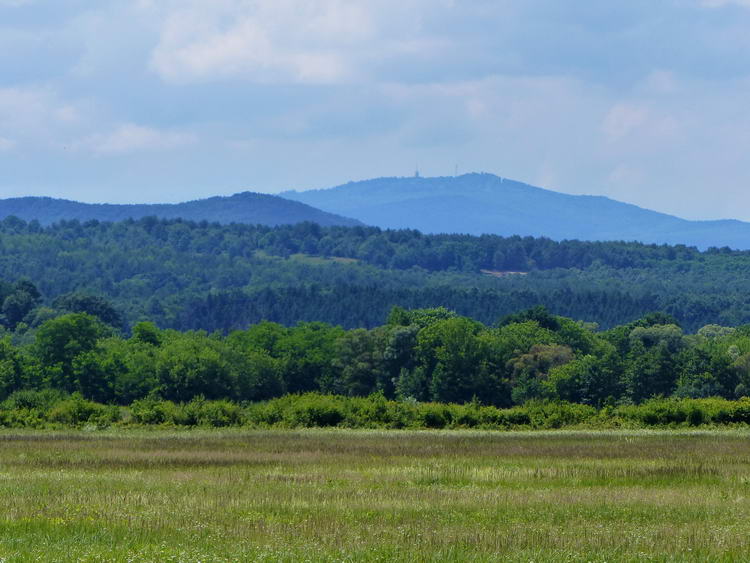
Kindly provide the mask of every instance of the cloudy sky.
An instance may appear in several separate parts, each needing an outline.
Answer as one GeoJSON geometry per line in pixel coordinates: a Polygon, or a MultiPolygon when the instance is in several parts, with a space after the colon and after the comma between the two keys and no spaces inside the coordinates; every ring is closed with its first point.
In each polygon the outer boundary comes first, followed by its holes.
{"type": "Polygon", "coordinates": [[[450,175],[455,171],[486,171],[568,193],[599,194],[691,218],[750,217],[750,0],[266,0],[0,0],[0,196],[47,195],[90,201],[176,201],[245,190],[271,192],[329,186],[369,177],[411,175],[417,163],[424,175],[450,175]]]}

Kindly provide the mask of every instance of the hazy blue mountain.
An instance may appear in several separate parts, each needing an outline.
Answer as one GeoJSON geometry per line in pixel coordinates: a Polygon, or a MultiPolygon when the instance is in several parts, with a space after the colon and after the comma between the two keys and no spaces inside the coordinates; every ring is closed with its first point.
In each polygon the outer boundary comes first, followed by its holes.
{"type": "Polygon", "coordinates": [[[81,220],[117,221],[131,218],[136,219],[147,216],[154,216],[171,219],[182,218],[187,220],[225,223],[240,223],[271,225],[292,224],[305,221],[311,221],[326,226],[340,225],[347,226],[362,225],[359,221],[325,212],[300,202],[271,195],[247,192],[225,197],[215,197],[175,204],[137,204],[127,205],[105,204],[90,204],[45,197],[25,197],[0,200],[0,219],[12,215],[28,221],[35,219],[45,226],[62,220],[81,220]]]}
{"type": "Polygon", "coordinates": [[[598,196],[577,196],[559,193],[488,174],[468,174],[457,177],[420,178],[383,178],[351,183],[329,189],[285,192],[282,196],[312,205],[323,210],[359,219],[367,224],[388,228],[412,228],[428,233],[453,233],[546,236],[554,239],[619,240],[690,245],[701,248],[727,246],[739,249],[750,249],[750,224],[734,220],[690,221],[598,196]]]}

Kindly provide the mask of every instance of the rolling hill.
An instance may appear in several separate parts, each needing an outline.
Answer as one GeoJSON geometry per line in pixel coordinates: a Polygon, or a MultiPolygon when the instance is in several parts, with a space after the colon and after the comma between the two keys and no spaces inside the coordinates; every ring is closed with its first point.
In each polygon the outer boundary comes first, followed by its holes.
{"type": "Polygon", "coordinates": [[[598,196],[577,196],[551,191],[489,174],[467,174],[457,177],[419,178],[383,178],[345,184],[334,188],[299,192],[293,191],[280,194],[284,197],[309,204],[323,210],[355,218],[367,224],[387,228],[412,228],[427,233],[451,233],[544,236],[557,240],[576,239],[593,241],[620,240],[664,244],[682,244],[702,248],[727,246],[738,249],[750,249],[750,224],[732,220],[691,221],[598,196]]]}
{"type": "Polygon", "coordinates": [[[244,192],[226,197],[215,197],[175,204],[91,204],[46,197],[25,197],[0,200],[0,219],[13,216],[29,221],[36,219],[43,225],[48,225],[64,220],[81,220],[117,221],[153,216],[166,219],[182,218],[187,220],[217,222],[224,224],[235,223],[259,224],[272,226],[310,221],[325,226],[351,226],[362,225],[359,221],[350,219],[316,209],[306,204],[272,195],[249,192],[244,192]]]}

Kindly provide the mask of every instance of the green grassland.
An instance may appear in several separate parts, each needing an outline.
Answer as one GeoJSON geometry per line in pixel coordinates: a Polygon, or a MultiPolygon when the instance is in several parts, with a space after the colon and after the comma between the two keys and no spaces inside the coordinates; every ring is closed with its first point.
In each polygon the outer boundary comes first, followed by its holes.
{"type": "Polygon", "coordinates": [[[1,561],[446,561],[591,561],[744,560],[750,558],[750,433],[746,430],[712,431],[571,431],[537,432],[303,430],[194,430],[144,430],[92,432],[6,431],[0,434],[0,552],[1,561]]]}

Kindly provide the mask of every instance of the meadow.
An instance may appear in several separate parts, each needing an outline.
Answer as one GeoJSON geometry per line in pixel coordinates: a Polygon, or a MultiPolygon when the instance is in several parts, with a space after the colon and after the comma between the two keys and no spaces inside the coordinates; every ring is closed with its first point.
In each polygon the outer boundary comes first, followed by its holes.
{"type": "Polygon", "coordinates": [[[99,431],[2,431],[0,442],[0,560],[5,561],[497,561],[731,561],[748,559],[750,551],[750,432],[746,430],[676,430],[500,432],[473,431],[295,430],[115,430],[99,431]]]}

